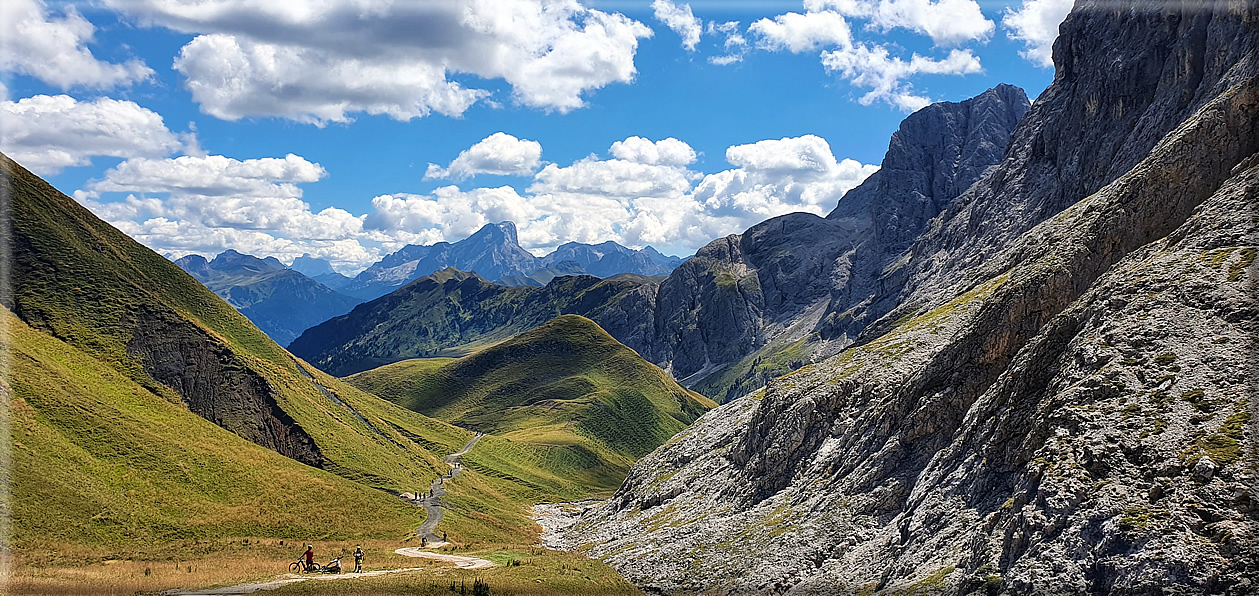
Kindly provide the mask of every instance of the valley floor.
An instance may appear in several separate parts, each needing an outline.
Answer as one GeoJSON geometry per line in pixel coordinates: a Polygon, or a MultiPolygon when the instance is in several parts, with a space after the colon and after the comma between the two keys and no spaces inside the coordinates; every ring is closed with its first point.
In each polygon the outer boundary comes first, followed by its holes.
{"type": "Polygon", "coordinates": [[[134,558],[72,561],[65,553],[55,560],[18,557],[10,567],[3,593],[18,595],[77,596],[152,594],[242,594],[258,592],[269,594],[449,594],[452,583],[457,587],[465,585],[469,593],[478,578],[488,583],[492,594],[530,594],[553,595],[588,594],[642,594],[607,565],[574,553],[549,550],[536,545],[450,545],[417,553],[418,537],[399,542],[379,541],[361,543],[367,554],[363,575],[352,575],[354,542],[317,543],[318,561],[340,556],[347,572],[337,575],[314,574],[298,576],[286,572],[288,564],[300,557],[301,545],[277,540],[220,542],[172,546],[171,559],[137,553],[134,558]],[[341,579],[346,581],[306,581],[311,580],[341,579]]]}

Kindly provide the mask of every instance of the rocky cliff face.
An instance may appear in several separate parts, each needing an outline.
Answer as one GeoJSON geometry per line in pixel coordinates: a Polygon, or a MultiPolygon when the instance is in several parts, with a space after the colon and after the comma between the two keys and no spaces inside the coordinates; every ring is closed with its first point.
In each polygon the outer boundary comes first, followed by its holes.
{"type": "MultiPolygon", "coordinates": [[[[736,397],[763,384],[766,377],[731,366],[769,346],[768,353],[802,339],[821,355],[832,354],[847,345],[864,326],[895,305],[874,299],[904,281],[888,269],[934,216],[1002,157],[1012,131],[1029,106],[1025,93],[1016,87],[1001,85],[965,102],[933,104],[908,117],[893,136],[879,172],[845,195],[827,219],[800,213],[778,217],[704,247],[660,286],[655,337],[645,350],[653,361],[669,366],[675,377],[702,379],[697,389],[719,400],[736,397]]],[[[772,367],[768,372],[780,374],[788,371],[772,367]]]]}
{"type": "Polygon", "coordinates": [[[872,314],[854,346],[714,411],[635,466],[618,494],[571,530],[567,540],[612,563],[631,580],[652,590],[803,594],[918,589],[957,593],[1249,593],[1259,588],[1259,460],[1253,416],[1258,413],[1259,296],[1259,9],[1245,3],[1078,3],[1055,46],[1056,79],[1017,128],[1002,161],[943,209],[899,257],[902,284],[885,284],[871,302],[894,306],[872,314]]]}

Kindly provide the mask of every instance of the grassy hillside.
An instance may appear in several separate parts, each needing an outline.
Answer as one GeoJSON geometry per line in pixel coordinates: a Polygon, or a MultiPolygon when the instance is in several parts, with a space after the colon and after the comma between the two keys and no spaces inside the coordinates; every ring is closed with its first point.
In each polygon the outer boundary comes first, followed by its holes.
{"type": "MultiPolygon", "coordinates": [[[[92,594],[149,592],[274,576],[295,554],[295,542],[314,541],[320,549],[347,548],[347,540],[360,541],[381,559],[412,537],[425,514],[385,491],[413,492],[427,487],[446,466],[440,458],[461,448],[474,434],[391,403],[335,379],[287,353],[229,305],[171,262],[137,243],[15,163],[0,154],[0,214],[6,215],[3,248],[11,254],[12,286],[0,298],[0,367],[7,362],[0,388],[12,433],[0,456],[13,462],[7,480],[14,498],[0,504],[11,526],[14,586],[22,593],[92,594]]],[[[550,457],[504,439],[486,437],[486,460],[448,483],[448,508],[439,528],[464,550],[489,556],[536,545],[537,527],[526,515],[526,504],[586,496],[605,488],[604,480],[587,487],[579,475],[547,472],[536,463],[550,457]]],[[[590,561],[591,574],[617,578],[608,567],[590,561]]]]}
{"type": "MultiPolygon", "coordinates": [[[[347,382],[413,410],[453,424],[493,434],[513,443],[522,443],[528,454],[514,453],[510,459],[536,461],[537,467],[565,479],[580,479],[580,484],[602,486],[610,491],[618,485],[629,465],[683,429],[714,404],[710,400],[680,387],[668,375],[619,343],[587,318],[567,314],[506,341],[460,359],[417,359],[391,364],[348,377],[347,382]]],[[[496,444],[491,442],[468,457],[472,465],[490,467],[496,444]]]]}
{"type": "Polygon", "coordinates": [[[0,159],[10,184],[9,195],[13,234],[13,282],[10,308],[21,320],[90,356],[172,403],[179,403],[239,435],[269,447],[298,449],[299,459],[376,488],[403,490],[425,485],[436,476],[440,456],[458,449],[469,435],[466,431],[433,422],[329,380],[327,394],[309,379],[301,364],[231,307],[174,264],[121,233],[7,158],[0,159]]]}
{"type": "Polygon", "coordinates": [[[554,278],[544,287],[512,287],[495,285],[472,273],[447,269],[419,279],[392,293],[357,307],[354,311],[308,329],[288,346],[292,353],[337,376],[344,376],[410,358],[462,356],[542,324],[562,314],[576,314],[596,318],[626,294],[660,279],[628,274],[602,279],[586,275],[554,278]]]}
{"type": "Polygon", "coordinates": [[[423,513],[388,494],[302,464],[240,438],[156,394],[75,347],[30,328],[5,309],[0,310],[9,334],[6,340],[12,441],[4,446],[11,450],[13,539],[20,549],[55,552],[73,544],[95,553],[176,540],[203,540],[234,536],[276,536],[302,540],[350,538],[396,538],[423,520],[423,513]]]}

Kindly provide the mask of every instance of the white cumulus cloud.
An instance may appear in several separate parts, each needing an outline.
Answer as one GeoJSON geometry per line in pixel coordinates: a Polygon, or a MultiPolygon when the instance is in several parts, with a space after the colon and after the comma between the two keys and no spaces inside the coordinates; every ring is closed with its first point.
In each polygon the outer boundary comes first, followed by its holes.
{"type": "Polygon", "coordinates": [[[833,208],[843,194],[858,185],[879,168],[850,159],[836,160],[826,140],[814,135],[805,135],[800,137],[760,141],[755,143],[730,147],[726,152],[727,162],[740,167],[706,176],[695,188],[694,197],[712,217],[729,218],[745,228],[767,218],[795,211],[803,211],[821,215],[833,208]]]}
{"type": "Polygon", "coordinates": [[[656,19],[662,22],[681,37],[683,47],[690,51],[694,51],[701,37],[703,30],[702,22],[693,13],[690,6],[686,4],[677,5],[669,0],[654,0],[651,5],[656,19]]]}
{"type": "Polygon", "coordinates": [[[1052,46],[1058,35],[1059,26],[1071,10],[1073,5],[1073,0],[1024,0],[1018,9],[1007,8],[1002,23],[1009,31],[1009,37],[1024,42],[1026,49],[1019,54],[1031,62],[1043,67],[1053,68],[1052,46]]]}
{"type": "Polygon", "coordinates": [[[622,141],[615,141],[608,151],[618,159],[644,164],[656,165],[685,166],[695,161],[697,157],[696,152],[686,143],[675,138],[671,137],[655,142],[645,138],[636,136],[632,136],[622,141]]]}
{"type": "Polygon", "coordinates": [[[811,52],[821,47],[851,45],[852,39],[849,24],[841,14],[833,11],[790,13],[776,16],[772,19],[762,19],[755,22],[749,27],[749,32],[758,35],[760,39],[759,46],[764,49],[775,51],[787,50],[793,53],[811,52]]]}
{"type": "Polygon", "coordinates": [[[996,26],[984,16],[975,0],[804,0],[805,13],[788,13],[756,21],[747,30],[758,38],[757,47],[767,51],[811,52],[823,49],[820,55],[824,68],[858,88],[867,89],[859,100],[864,106],[880,100],[910,112],[930,103],[932,99],[914,90],[911,79],[919,74],[962,75],[982,72],[980,61],[970,49],[953,48],[941,58],[913,54],[907,58],[894,55],[897,47],[883,42],[857,39],[853,27],[853,21],[865,21],[864,30],[886,31],[901,28],[930,37],[936,46],[961,44],[969,41],[986,42],[996,26]]]}
{"type": "Polygon", "coordinates": [[[96,28],[70,5],[64,5],[63,14],[59,17],[51,15],[46,4],[41,0],[4,0],[0,5],[0,70],[25,74],[62,89],[78,86],[93,88],[108,88],[144,80],[153,75],[153,70],[137,58],[116,64],[97,59],[87,46],[93,39],[96,28]]]}
{"type": "Polygon", "coordinates": [[[143,23],[198,35],[182,49],[175,64],[192,96],[205,112],[228,121],[251,116],[272,116],[319,124],[348,121],[356,113],[381,114],[403,121],[437,112],[456,116],[491,94],[488,90],[465,87],[449,78],[451,72],[507,81],[514,99],[524,106],[565,112],[585,106],[585,95],[609,84],[631,82],[636,74],[634,59],[639,39],[652,36],[650,28],[621,14],[589,9],[575,0],[432,0],[424,2],[395,2],[391,0],[296,0],[258,3],[244,0],[103,0],[109,6],[143,23]]]}
{"type": "Polygon", "coordinates": [[[129,157],[154,157],[172,154],[184,148],[180,136],[168,129],[160,115],[132,102],[103,98],[82,102],[65,95],[37,95],[15,101],[0,101],[0,149],[24,166],[41,175],[54,175],[64,167],[88,165],[92,156],[129,157]]]}
{"type": "Polygon", "coordinates": [[[634,248],[650,244],[674,252],[693,251],[713,239],[743,230],[770,217],[799,210],[821,215],[834,208],[842,195],[877,170],[876,166],[836,159],[824,138],[807,135],[732,146],[724,153],[732,168],[707,175],[690,168],[698,156],[688,144],[674,137],[655,141],[635,135],[612,144],[606,156],[591,155],[566,165],[549,164],[534,173],[532,183],[522,192],[510,186],[463,189],[448,185],[426,193],[395,192],[374,197],[367,213],[356,214],[332,207],[315,212],[303,198],[303,186],[326,178],[325,168],[299,156],[240,160],[218,155],[127,159],[74,195],[81,203],[163,254],[214,254],[229,247],[260,256],[274,255],[287,262],[305,252],[331,259],[340,271],[352,274],[407,243],[420,244],[460,240],[490,222],[515,221],[522,246],[539,254],[567,241],[594,243],[612,240],[634,248]]]}
{"type": "Polygon", "coordinates": [[[479,174],[530,176],[540,165],[542,147],[537,141],[523,140],[502,132],[497,132],[461,152],[446,168],[429,163],[424,179],[451,178],[457,180],[463,180],[479,174]]]}
{"type": "Polygon", "coordinates": [[[805,8],[811,12],[833,11],[849,17],[868,19],[870,27],[885,30],[901,28],[929,36],[935,44],[948,45],[973,40],[985,40],[994,32],[995,24],[985,17],[976,0],[805,0],[805,8]]]}
{"type": "Polygon", "coordinates": [[[961,75],[983,72],[980,60],[969,50],[953,50],[943,59],[938,60],[913,54],[909,60],[891,56],[886,47],[875,45],[859,45],[851,47],[822,53],[822,62],[827,71],[835,73],[857,86],[871,89],[858,100],[864,105],[869,105],[875,101],[884,101],[900,107],[904,111],[911,112],[926,106],[932,101],[928,97],[915,94],[912,85],[906,82],[907,78],[918,74],[961,75]]]}

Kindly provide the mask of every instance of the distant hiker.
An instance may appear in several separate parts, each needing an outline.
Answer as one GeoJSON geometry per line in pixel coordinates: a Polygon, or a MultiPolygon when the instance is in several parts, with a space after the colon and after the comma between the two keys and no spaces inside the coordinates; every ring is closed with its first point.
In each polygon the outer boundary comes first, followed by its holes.
{"type": "Polygon", "coordinates": [[[442,539],[444,543],[445,542],[447,541],[447,532],[445,531],[443,531],[442,539]]]}
{"type": "Polygon", "coordinates": [[[306,570],[309,571],[314,568],[314,562],[313,564],[314,556],[313,545],[308,545],[304,555],[306,563],[306,570]]]}
{"type": "Polygon", "coordinates": [[[422,549],[423,548],[427,546],[427,540],[426,536],[422,536],[421,545],[422,549]]]}
{"type": "Polygon", "coordinates": [[[354,573],[362,573],[362,565],[364,556],[364,552],[362,551],[361,546],[356,546],[356,549],[354,553],[355,566],[354,573]]]}

